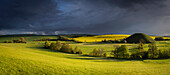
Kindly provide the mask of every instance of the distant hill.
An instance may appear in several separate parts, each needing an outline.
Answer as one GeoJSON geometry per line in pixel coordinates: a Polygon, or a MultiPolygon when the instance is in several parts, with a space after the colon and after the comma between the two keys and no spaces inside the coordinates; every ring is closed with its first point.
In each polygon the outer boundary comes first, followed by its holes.
{"type": "Polygon", "coordinates": [[[170,37],[170,36],[162,36],[165,37],[170,37]]]}
{"type": "Polygon", "coordinates": [[[125,39],[127,42],[128,43],[139,43],[141,41],[145,43],[154,43],[156,41],[154,40],[149,36],[143,33],[136,33],[132,35],[125,39]]]}

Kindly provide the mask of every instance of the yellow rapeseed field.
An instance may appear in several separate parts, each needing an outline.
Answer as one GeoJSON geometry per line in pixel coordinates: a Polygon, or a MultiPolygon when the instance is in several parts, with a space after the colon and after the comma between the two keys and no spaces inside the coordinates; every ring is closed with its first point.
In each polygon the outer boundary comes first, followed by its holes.
{"type": "MultiPolygon", "coordinates": [[[[82,42],[99,42],[105,39],[108,40],[119,40],[124,39],[130,36],[131,35],[117,34],[112,34],[114,35],[111,34],[109,35],[100,35],[87,37],[83,37],[73,38],[76,40],[82,42]]],[[[153,39],[156,39],[154,38],[158,36],[149,36],[153,39]]],[[[169,37],[164,37],[164,39],[170,39],[169,37]]]]}

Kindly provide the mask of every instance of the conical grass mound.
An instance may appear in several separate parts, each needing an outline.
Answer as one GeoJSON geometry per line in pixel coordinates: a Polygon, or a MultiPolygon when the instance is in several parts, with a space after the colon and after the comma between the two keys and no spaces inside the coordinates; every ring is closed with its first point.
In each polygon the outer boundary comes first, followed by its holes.
{"type": "Polygon", "coordinates": [[[146,43],[154,43],[156,41],[154,40],[149,36],[143,33],[136,33],[125,39],[127,42],[128,43],[137,43],[141,42],[146,43]]]}

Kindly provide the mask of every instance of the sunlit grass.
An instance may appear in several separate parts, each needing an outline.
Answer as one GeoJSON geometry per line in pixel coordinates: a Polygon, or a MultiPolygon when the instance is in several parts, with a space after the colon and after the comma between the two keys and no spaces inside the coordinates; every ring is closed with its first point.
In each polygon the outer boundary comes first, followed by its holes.
{"type": "MultiPolygon", "coordinates": [[[[170,61],[169,59],[159,60],[143,60],[145,61],[137,60],[122,60],[110,59],[106,59],[98,57],[90,57],[73,54],[70,54],[58,52],[54,52],[50,50],[42,48],[42,43],[44,42],[30,42],[26,44],[10,44],[0,43],[0,74],[49,74],[68,74],[68,75],[72,74],[76,75],[91,74],[96,74],[100,75],[102,74],[111,75],[116,74],[132,75],[141,74],[160,75],[168,75],[170,72],[170,68],[169,70],[170,65],[170,61]]],[[[82,49],[85,50],[89,50],[89,52],[93,50],[90,50],[96,47],[102,47],[107,49],[105,50],[112,49],[113,44],[103,44],[99,45],[95,44],[90,45],[80,44],[72,44],[72,46],[77,46],[82,49]]]]}

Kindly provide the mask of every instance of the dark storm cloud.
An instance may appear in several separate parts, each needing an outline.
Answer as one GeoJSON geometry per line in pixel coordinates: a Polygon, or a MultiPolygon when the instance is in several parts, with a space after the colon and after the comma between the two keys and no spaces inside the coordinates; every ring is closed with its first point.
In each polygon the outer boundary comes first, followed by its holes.
{"type": "Polygon", "coordinates": [[[147,4],[152,5],[156,5],[154,4],[159,5],[163,5],[161,4],[163,1],[167,1],[165,0],[102,0],[106,2],[107,2],[112,5],[115,5],[121,8],[131,8],[135,7],[136,4],[147,5],[147,4]]]}
{"type": "Polygon", "coordinates": [[[1,0],[0,3],[0,34],[4,33],[8,33],[12,32],[19,33],[23,32],[24,33],[50,34],[67,33],[132,33],[137,32],[154,33],[158,34],[163,33],[170,33],[169,28],[170,28],[169,23],[169,17],[168,17],[170,13],[169,9],[170,7],[169,5],[170,1],[166,0],[1,0]],[[158,29],[162,29],[160,31],[156,32],[154,32],[158,29]]]}
{"type": "Polygon", "coordinates": [[[1,0],[0,3],[0,26],[1,26],[0,30],[5,29],[28,29],[29,25],[30,24],[34,24],[38,25],[35,27],[39,27],[39,25],[43,25],[48,22],[50,22],[55,19],[57,19],[57,13],[60,11],[56,10],[56,8],[57,5],[52,3],[50,0],[1,0]]]}
{"type": "MultiPolygon", "coordinates": [[[[151,19],[155,19],[156,17],[163,16],[163,9],[165,9],[166,5],[164,2],[167,2],[164,0],[75,0],[73,0],[78,2],[76,3],[75,1],[74,4],[72,7],[78,7],[73,10],[72,8],[71,12],[65,13],[68,14],[72,14],[72,16],[75,16],[70,20],[68,21],[67,22],[75,24],[74,25],[74,26],[78,25],[76,29],[76,27],[68,29],[67,30],[78,32],[77,31],[89,32],[94,33],[107,33],[115,32],[113,33],[122,32],[127,32],[129,31],[128,28],[135,26],[142,23],[142,22],[146,22],[151,19]],[[73,22],[77,22],[75,23],[73,23],[73,22]]],[[[149,24],[145,24],[141,26],[149,26],[147,27],[153,26],[153,24],[147,25],[149,24]]],[[[139,32],[139,30],[135,31],[138,32],[139,32]]],[[[134,32],[133,30],[130,31],[134,32]]],[[[143,29],[144,31],[146,30],[144,29],[143,29]]],[[[138,28],[133,28],[136,29],[138,28]]]]}

